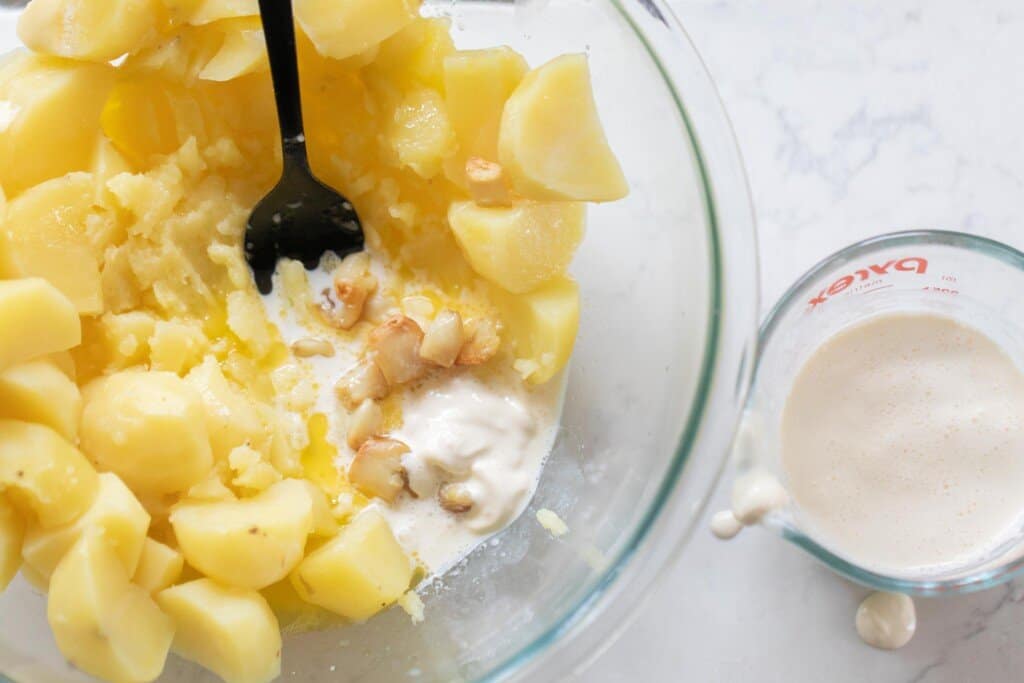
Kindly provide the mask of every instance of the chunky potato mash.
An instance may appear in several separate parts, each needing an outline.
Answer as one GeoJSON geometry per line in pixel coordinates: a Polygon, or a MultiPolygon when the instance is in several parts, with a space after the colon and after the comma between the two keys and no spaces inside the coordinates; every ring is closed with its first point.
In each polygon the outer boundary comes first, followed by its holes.
{"type": "MultiPolygon", "coordinates": [[[[578,319],[578,289],[566,271],[585,228],[585,202],[620,199],[628,189],[597,118],[585,56],[566,55],[533,69],[510,48],[456,51],[447,20],[420,18],[417,0],[295,0],[307,135],[313,170],[354,202],[367,230],[368,253],[324,262],[333,282],[319,293],[300,264],[282,263],[276,277],[290,309],[321,335],[286,343],[255,288],[240,247],[248,213],[278,177],[281,160],[270,80],[255,0],[32,0],[18,28],[27,49],[0,61],[0,186],[4,195],[0,236],[0,563],[0,589],[20,570],[48,593],[48,617],[60,650],[77,668],[110,681],[149,681],[159,676],[170,649],[232,682],[270,681],[280,673],[281,631],[337,620],[363,621],[402,598],[423,574],[370,501],[390,502],[410,489],[401,459],[409,447],[388,435],[402,423],[402,394],[427,376],[514,368],[522,382],[538,386],[556,377],[571,355],[578,319]],[[337,346],[360,350],[357,361],[334,383],[347,434],[333,438],[297,360],[335,354],[337,346]],[[335,462],[340,448],[353,455],[347,469],[335,462]]],[[[461,515],[475,504],[469,488],[448,482],[436,494],[444,514],[461,515]]]]}

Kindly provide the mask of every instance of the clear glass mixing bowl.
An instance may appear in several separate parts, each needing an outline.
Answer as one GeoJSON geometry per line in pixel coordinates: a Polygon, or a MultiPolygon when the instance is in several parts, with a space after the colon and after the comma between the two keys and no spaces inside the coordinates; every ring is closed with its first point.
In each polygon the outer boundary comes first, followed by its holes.
{"type": "MultiPolygon", "coordinates": [[[[596,94],[611,143],[622,160],[633,190],[628,200],[592,209],[589,234],[573,267],[583,291],[582,325],[570,374],[561,434],[529,511],[495,540],[478,549],[463,565],[423,590],[427,620],[415,627],[401,610],[393,610],[361,626],[289,638],[284,649],[284,678],[306,681],[562,680],[582,667],[619,631],[689,536],[718,477],[743,402],[755,349],[758,281],[754,224],[743,168],[725,114],[698,54],[662,0],[501,0],[493,1],[427,0],[425,12],[452,17],[459,47],[511,44],[535,65],[566,51],[586,51],[590,55],[596,94]],[[567,522],[571,532],[555,541],[533,516],[538,508],[551,508],[567,522]]],[[[0,600],[0,671],[14,680],[35,683],[83,680],[57,654],[45,621],[44,600],[19,579],[0,600]]],[[[215,680],[182,661],[172,660],[162,681],[215,680]]],[[[0,49],[15,47],[13,16],[0,13],[0,49]]]]}

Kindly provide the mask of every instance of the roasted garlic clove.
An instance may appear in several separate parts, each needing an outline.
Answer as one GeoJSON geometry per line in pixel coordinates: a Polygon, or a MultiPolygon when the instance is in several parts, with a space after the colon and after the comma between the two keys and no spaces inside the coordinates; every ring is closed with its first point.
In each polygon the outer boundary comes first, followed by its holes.
{"type": "Polygon", "coordinates": [[[388,502],[393,502],[405,486],[405,475],[401,460],[402,455],[410,450],[407,445],[394,439],[373,437],[367,440],[362,444],[348,469],[348,479],[359,491],[368,496],[380,498],[388,502]]]}
{"type": "Polygon", "coordinates": [[[457,365],[470,366],[483,364],[495,356],[500,346],[501,342],[496,323],[488,318],[479,318],[468,321],[465,326],[466,342],[460,352],[456,361],[457,365]]]}
{"type": "Polygon", "coordinates": [[[465,484],[459,483],[449,483],[442,486],[438,492],[438,500],[441,507],[445,510],[454,513],[459,514],[467,512],[472,508],[474,501],[471,493],[469,489],[465,484]]]}
{"type": "Polygon", "coordinates": [[[375,401],[368,399],[362,402],[352,415],[349,424],[347,435],[347,444],[354,450],[360,448],[367,440],[381,432],[384,421],[383,411],[375,401]]]}
{"type": "Polygon", "coordinates": [[[432,321],[423,338],[419,353],[422,358],[436,365],[447,368],[454,364],[465,342],[465,335],[461,316],[456,312],[449,310],[443,310],[432,321]]]}
{"type": "Polygon", "coordinates": [[[399,315],[389,319],[372,331],[369,338],[369,347],[376,362],[390,385],[395,386],[416,380],[423,376],[428,368],[427,363],[419,355],[420,346],[423,339],[423,332],[417,323],[410,318],[399,315]]]}
{"type": "Polygon", "coordinates": [[[344,374],[335,385],[335,390],[339,399],[348,410],[354,410],[367,399],[381,399],[387,396],[390,390],[386,379],[379,366],[373,359],[364,358],[344,374]]]}

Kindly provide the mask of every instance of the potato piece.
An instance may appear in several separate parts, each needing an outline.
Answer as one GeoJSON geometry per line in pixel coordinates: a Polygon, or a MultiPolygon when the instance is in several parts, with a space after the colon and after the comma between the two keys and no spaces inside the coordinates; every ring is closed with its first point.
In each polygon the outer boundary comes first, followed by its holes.
{"type": "Polygon", "coordinates": [[[363,494],[372,497],[378,497],[389,502],[393,501],[404,488],[406,479],[401,460],[402,455],[410,451],[408,446],[400,441],[387,438],[369,438],[360,446],[348,469],[348,479],[363,494]]]}
{"type": "Polygon", "coordinates": [[[313,526],[312,533],[317,536],[330,537],[336,534],[338,530],[338,525],[333,513],[330,501],[326,493],[317,485],[307,480],[302,480],[311,498],[313,506],[313,526]]]}
{"type": "Polygon", "coordinates": [[[161,674],[174,636],[174,623],[158,607],[143,589],[130,583],[129,576],[116,552],[100,530],[93,529],[83,536],[60,562],[51,579],[47,610],[47,617],[60,651],[77,668],[93,676],[112,681],[141,682],[154,680],[161,674]]]}
{"type": "Polygon", "coordinates": [[[179,85],[157,77],[149,78],[136,77],[119,81],[113,88],[99,118],[103,132],[132,165],[138,168],[151,167],[153,155],[168,155],[178,150],[193,135],[201,146],[207,143],[208,137],[208,122],[194,91],[190,91],[179,85]]]}
{"type": "Polygon", "coordinates": [[[38,423],[51,427],[71,442],[76,442],[82,402],[79,390],[76,384],[50,360],[37,360],[13,366],[0,373],[0,416],[9,418],[38,423]]]}
{"type": "Polygon", "coordinates": [[[180,552],[166,545],[147,537],[144,541],[138,565],[131,581],[151,594],[164,590],[174,584],[181,576],[184,566],[184,558],[180,552]]]}
{"type": "Polygon", "coordinates": [[[26,8],[18,21],[18,36],[29,47],[39,53],[86,61],[107,62],[133,51],[156,35],[160,6],[157,0],[34,0],[26,8]]]}
{"type": "Polygon", "coordinates": [[[0,491],[5,490],[11,502],[22,509],[34,512],[41,527],[50,528],[70,522],[81,515],[91,506],[99,487],[99,476],[83,455],[56,432],[48,427],[12,420],[0,420],[0,491]]]}
{"type": "Polygon", "coordinates": [[[90,168],[96,144],[96,132],[101,112],[113,83],[113,69],[106,65],[76,63],[57,60],[36,55],[19,55],[0,65],[0,101],[5,101],[3,124],[0,128],[0,185],[10,198],[28,188],[50,179],[90,168]]]}
{"type": "Polygon", "coordinates": [[[408,589],[413,575],[413,564],[396,540],[388,523],[379,512],[368,508],[342,529],[336,537],[309,555],[291,575],[293,585],[303,600],[329,610],[354,621],[364,621],[394,602],[408,589]]]}
{"type": "Polygon", "coordinates": [[[580,203],[523,203],[508,207],[483,207],[471,202],[454,202],[449,209],[448,220],[457,241],[473,269],[483,277],[514,293],[528,292],[566,271],[584,234],[587,207],[580,203]]]}
{"type": "Polygon", "coordinates": [[[220,82],[232,80],[248,74],[267,70],[269,66],[262,27],[258,17],[247,17],[219,22],[218,27],[223,33],[223,41],[217,52],[206,64],[197,76],[201,79],[220,82]]]}
{"type": "Polygon", "coordinates": [[[419,355],[419,348],[424,334],[417,323],[410,318],[399,315],[390,318],[372,331],[369,337],[368,347],[373,354],[373,358],[389,385],[394,386],[413,381],[423,376],[429,368],[427,364],[419,355]]]}
{"type": "Polygon", "coordinates": [[[518,359],[530,361],[534,367],[527,375],[528,381],[534,384],[543,384],[564,368],[572,353],[579,324],[579,296],[577,284],[569,278],[561,277],[528,294],[508,298],[502,303],[506,334],[511,340],[515,355],[518,359]]]}
{"type": "Polygon", "coordinates": [[[91,507],[81,516],[71,523],[47,529],[31,523],[26,531],[22,553],[25,562],[43,577],[50,577],[61,559],[88,529],[95,528],[102,530],[107,541],[122,563],[129,575],[134,574],[139,563],[150,522],[150,516],[135,496],[117,476],[111,473],[100,473],[99,478],[99,490],[91,507]]]}
{"type": "Polygon", "coordinates": [[[0,592],[4,591],[22,566],[21,546],[23,541],[25,526],[24,521],[20,514],[6,498],[0,496],[0,592]]]}
{"type": "Polygon", "coordinates": [[[219,20],[246,17],[259,17],[259,9],[257,0],[188,0],[195,6],[189,17],[188,22],[193,25],[205,25],[219,20]]]}
{"type": "Polygon", "coordinates": [[[490,49],[460,51],[444,59],[445,99],[448,113],[458,144],[458,153],[446,163],[450,178],[462,187],[466,184],[465,172],[466,162],[475,157],[492,162],[497,161],[499,128],[505,103],[529,69],[526,59],[512,49],[504,46],[490,49]]]}
{"type": "Polygon", "coordinates": [[[427,88],[417,88],[407,94],[396,109],[387,130],[386,137],[400,164],[411,169],[420,176],[427,179],[433,178],[441,171],[444,160],[454,154],[456,147],[456,140],[442,96],[435,90],[427,88]]]}
{"type": "Polygon", "coordinates": [[[134,371],[128,370],[96,380],[86,387],[80,432],[82,449],[100,469],[117,473],[132,489],[148,495],[182,492],[202,480],[212,467],[213,462],[202,399],[198,392],[173,373],[134,371]]]}
{"type": "Polygon", "coordinates": [[[495,321],[489,318],[479,318],[466,321],[466,341],[460,351],[456,360],[456,365],[467,366],[481,365],[492,359],[497,353],[500,348],[501,340],[495,321]]]}
{"type": "Polygon", "coordinates": [[[384,414],[379,404],[371,400],[366,400],[351,414],[346,437],[347,444],[351,449],[356,450],[370,438],[380,433],[384,425],[384,414]]]}
{"type": "Polygon", "coordinates": [[[40,278],[27,278],[19,280],[0,281],[0,329],[14,332],[0,335],[0,370],[16,364],[52,353],[66,350],[76,346],[81,342],[81,327],[78,315],[72,302],[51,284],[40,278]]]}
{"type": "Polygon", "coordinates": [[[335,59],[342,59],[356,55],[376,45],[394,34],[418,17],[419,0],[337,0],[294,0],[294,11],[297,23],[311,40],[320,54],[335,59]]]}
{"type": "Polygon", "coordinates": [[[77,370],[74,359],[68,351],[63,351],[50,354],[45,359],[49,361],[69,378],[70,380],[75,381],[77,376],[77,370]]]}
{"type": "Polygon", "coordinates": [[[182,551],[188,563],[208,576],[229,585],[259,589],[267,586],[285,577],[301,560],[307,537],[311,533],[314,523],[312,498],[304,484],[297,480],[284,480],[253,498],[232,502],[196,503],[187,501],[177,506],[171,514],[170,519],[182,551]]]}
{"type": "Polygon", "coordinates": [[[228,683],[268,683],[280,676],[281,660],[281,633],[277,620],[263,596],[253,590],[223,586],[209,579],[200,579],[161,591],[155,598],[161,607],[175,622],[177,627],[173,648],[177,654],[210,670],[228,683]]]}
{"type": "Polygon", "coordinates": [[[103,220],[94,207],[96,191],[93,175],[80,172],[49,180],[29,189],[9,203],[3,230],[8,240],[18,276],[35,276],[44,278],[55,286],[71,300],[81,315],[94,315],[103,312],[103,297],[99,266],[87,227],[89,218],[103,220]]]}
{"type": "Polygon", "coordinates": [[[620,199],[628,194],[628,185],[619,164],[606,139],[594,99],[587,59],[584,54],[563,55],[530,72],[507,101],[503,112],[499,136],[499,161],[508,173],[517,192],[528,199],[541,200],[610,201],[620,199]]]}
{"type": "Polygon", "coordinates": [[[234,387],[224,375],[215,357],[207,356],[201,364],[192,369],[184,380],[199,392],[202,398],[206,425],[215,458],[219,460],[227,458],[233,449],[249,442],[258,442],[267,435],[264,424],[254,403],[245,395],[234,387]]]}

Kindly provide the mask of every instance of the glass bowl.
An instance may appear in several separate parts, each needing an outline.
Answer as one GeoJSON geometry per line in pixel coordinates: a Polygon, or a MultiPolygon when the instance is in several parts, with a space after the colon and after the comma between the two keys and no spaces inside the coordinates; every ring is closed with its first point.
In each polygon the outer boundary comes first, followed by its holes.
{"type": "MultiPolygon", "coordinates": [[[[757,366],[735,453],[741,475],[750,470],[768,471],[786,485],[785,473],[781,465],[778,426],[793,379],[810,355],[825,341],[849,326],[876,316],[909,311],[949,316],[985,333],[1004,349],[1024,368],[1024,303],[1019,294],[1024,284],[1024,252],[986,238],[948,231],[909,231],[878,236],[847,247],[818,263],[792,286],[770,312],[762,328],[757,366]]],[[[925,573],[897,574],[864,567],[817,538],[812,525],[803,520],[798,506],[793,503],[766,516],[763,525],[817,558],[833,570],[869,588],[918,596],[932,596],[972,592],[998,585],[1024,573],[1024,530],[970,563],[939,567],[925,573]]]]}
{"type": "MultiPolygon", "coordinates": [[[[537,0],[495,1],[427,0],[424,13],[451,16],[458,46],[512,45],[536,65],[562,52],[589,52],[598,103],[612,146],[620,157],[633,190],[628,200],[592,208],[588,236],[573,267],[584,297],[581,328],[568,382],[561,433],[531,506],[518,521],[445,576],[422,589],[427,621],[415,626],[396,608],[361,626],[288,637],[283,656],[283,677],[306,681],[561,680],[584,666],[625,624],[692,531],[720,473],[745,396],[756,342],[758,276],[753,215],[742,165],[727,118],[698,54],[662,0],[537,0]],[[569,526],[569,534],[554,540],[534,517],[539,508],[553,509],[569,526]]],[[[0,671],[16,681],[84,681],[57,654],[45,621],[44,600],[19,579],[0,600],[0,671]]],[[[214,677],[172,657],[162,681],[214,681],[214,677]]],[[[0,14],[0,48],[14,48],[13,16],[0,14]]]]}

